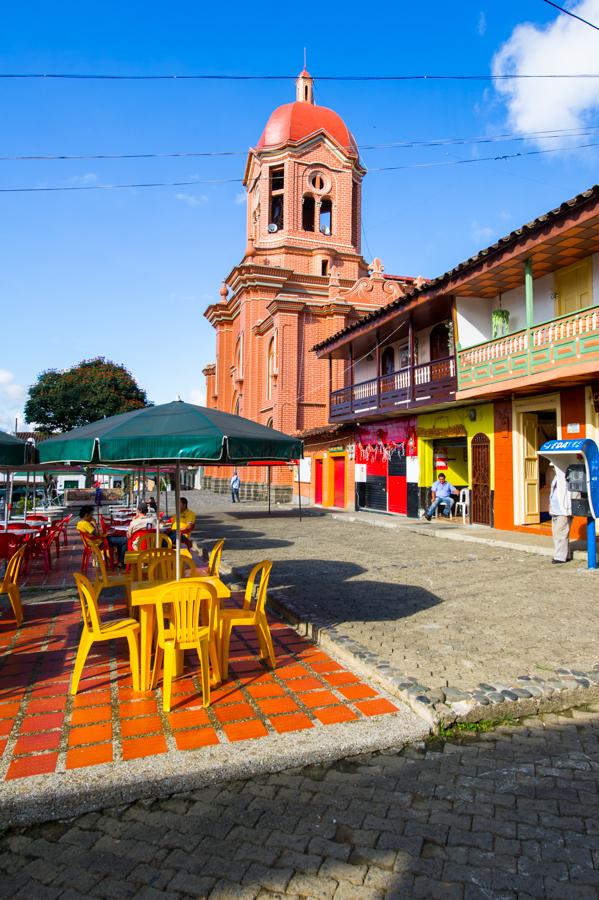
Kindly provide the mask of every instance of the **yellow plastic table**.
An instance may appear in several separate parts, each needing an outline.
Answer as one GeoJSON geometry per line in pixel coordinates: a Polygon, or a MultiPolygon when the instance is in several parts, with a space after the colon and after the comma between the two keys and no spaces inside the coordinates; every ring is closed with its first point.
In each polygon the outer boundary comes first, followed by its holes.
{"type": "MultiPolygon", "coordinates": [[[[159,594],[159,590],[164,584],[173,582],[133,582],[131,593],[133,608],[139,608],[140,614],[140,691],[149,691],[151,687],[152,665],[152,653],[155,617],[159,594]]],[[[213,586],[216,590],[218,601],[230,598],[232,592],[217,576],[200,576],[201,580],[213,586]]],[[[216,646],[213,651],[218,652],[216,646]]]]}

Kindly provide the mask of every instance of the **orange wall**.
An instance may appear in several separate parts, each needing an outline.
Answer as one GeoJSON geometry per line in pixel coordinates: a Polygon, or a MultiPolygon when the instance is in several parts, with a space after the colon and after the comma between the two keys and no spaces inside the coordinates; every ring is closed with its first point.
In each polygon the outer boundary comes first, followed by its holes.
{"type": "Polygon", "coordinates": [[[513,458],[512,435],[512,404],[510,400],[503,400],[494,403],[495,451],[495,482],[494,505],[494,526],[499,529],[514,529],[513,489],[513,458]]]}

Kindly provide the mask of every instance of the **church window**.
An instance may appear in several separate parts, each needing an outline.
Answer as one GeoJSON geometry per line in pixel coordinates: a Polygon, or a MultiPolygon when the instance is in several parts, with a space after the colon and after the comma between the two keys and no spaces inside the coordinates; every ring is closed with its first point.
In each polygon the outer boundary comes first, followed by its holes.
{"type": "Polygon", "coordinates": [[[310,175],[309,180],[309,184],[314,190],[318,192],[322,192],[329,188],[329,184],[322,172],[315,172],[310,175]]]}
{"type": "Polygon", "coordinates": [[[270,206],[270,217],[269,224],[275,225],[277,229],[283,229],[284,219],[284,167],[272,168],[270,172],[271,189],[270,206]]]}
{"type": "Polygon", "coordinates": [[[322,258],[321,263],[321,274],[322,276],[326,276],[329,274],[328,269],[328,260],[322,258]]]}
{"type": "Polygon", "coordinates": [[[355,248],[359,250],[360,245],[359,238],[359,185],[354,180],[352,183],[351,220],[351,225],[352,243],[355,248]]]}
{"type": "Polygon", "coordinates": [[[319,232],[325,235],[330,235],[332,232],[332,202],[328,197],[322,200],[320,208],[319,225],[319,232]]]}
{"type": "Polygon", "coordinates": [[[276,357],[275,359],[276,349],[275,338],[273,337],[270,341],[268,346],[267,363],[267,399],[271,400],[273,396],[273,392],[276,372],[276,357]]]}
{"type": "Polygon", "coordinates": [[[304,231],[314,232],[315,228],[315,201],[313,196],[309,195],[305,195],[303,198],[302,211],[302,227],[304,231]]]}
{"type": "Polygon", "coordinates": [[[270,417],[267,422],[265,427],[272,428],[274,427],[274,422],[272,417],[270,417]]]}

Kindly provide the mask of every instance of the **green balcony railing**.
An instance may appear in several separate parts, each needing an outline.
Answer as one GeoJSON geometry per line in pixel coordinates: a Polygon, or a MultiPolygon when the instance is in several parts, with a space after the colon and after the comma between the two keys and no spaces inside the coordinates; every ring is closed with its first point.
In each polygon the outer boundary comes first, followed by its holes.
{"type": "Polygon", "coordinates": [[[462,350],[458,350],[458,390],[463,391],[487,387],[492,384],[546,372],[549,377],[561,368],[599,360],[599,305],[578,312],[561,316],[524,330],[462,350]]]}

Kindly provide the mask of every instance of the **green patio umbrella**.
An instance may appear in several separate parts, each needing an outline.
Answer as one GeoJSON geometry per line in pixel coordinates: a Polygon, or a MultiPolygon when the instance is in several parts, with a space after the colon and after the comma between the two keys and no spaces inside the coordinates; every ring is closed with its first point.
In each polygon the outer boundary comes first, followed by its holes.
{"type": "Polygon", "coordinates": [[[180,524],[179,515],[180,465],[241,465],[254,461],[287,463],[303,456],[303,441],[241,417],[216,410],[192,405],[178,400],[170,403],[147,407],[103,419],[42,442],[38,449],[41,463],[66,462],[99,465],[107,463],[143,467],[150,465],[157,467],[175,464],[177,559],[180,553],[180,524]]]}
{"type": "Polygon", "coordinates": [[[14,466],[22,466],[26,463],[35,461],[28,457],[29,443],[0,430],[0,467],[8,469],[14,466]]]}
{"type": "Polygon", "coordinates": [[[35,463],[36,447],[29,443],[0,430],[0,468],[5,474],[5,490],[4,503],[5,525],[7,524],[9,512],[12,505],[12,475],[9,482],[9,474],[14,468],[22,467],[27,463],[35,463]]]}
{"type": "Polygon", "coordinates": [[[170,403],[147,407],[103,419],[42,442],[38,447],[40,463],[69,462],[84,464],[127,463],[138,465],[165,465],[176,463],[191,465],[214,464],[242,464],[256,460],[288,462],[303,455],[302,441],[238,416],[177,401],[170,403]]]}

